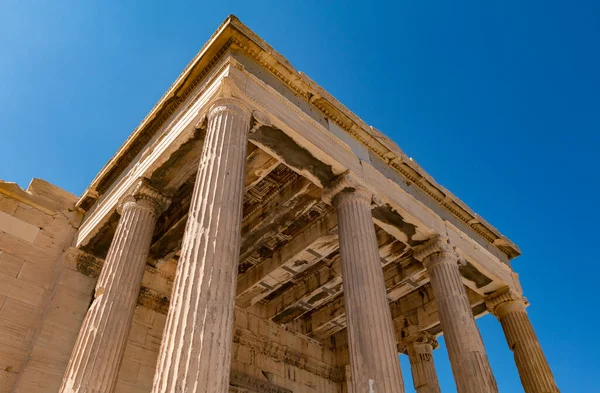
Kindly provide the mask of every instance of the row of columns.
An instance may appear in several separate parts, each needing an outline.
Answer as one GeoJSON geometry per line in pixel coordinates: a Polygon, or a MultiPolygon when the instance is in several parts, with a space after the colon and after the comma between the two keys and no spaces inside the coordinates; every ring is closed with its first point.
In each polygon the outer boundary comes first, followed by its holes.
{"type": "MultiPolygon", "coordinates": [[[[207,133],[201,157],[164,333],[152,389],[153,393],[227,392],[229,388],[234,304],[238,266],[247,139],[253,113],[241,102],[231,97],[216,100],[209,112],[207,133]]],[[[156,220],[168,204],[168,200],[143,180],[122,204],[122,214],[97,286],[94,300],[87,314],[64,377],[61,393],[111,393],[114,388],[139,292],[156,220]]],[[[337,210],[353,392],[384,393],[405,392],[396,349],[394,332],[371,212],[373,195],[350,175],[344,175],[323,195],[337,210]]],[[[494,393],[497,388],[458,268],[458,257],[446,240],[437,236],[415,255],[425,266],[430,276],[457,386],[459,393],[494,393]]],[[[503,293],[489,301],[490,310],[499,317],[512,350],[527,393],[559,392],[520,299],[516,295],[503,293]]],[[[436,344],[433,337],[423,334],[405,341],[405,349],[410,359],[415,387],[418,393],[440,392],[432,356],[436,344]]]]}

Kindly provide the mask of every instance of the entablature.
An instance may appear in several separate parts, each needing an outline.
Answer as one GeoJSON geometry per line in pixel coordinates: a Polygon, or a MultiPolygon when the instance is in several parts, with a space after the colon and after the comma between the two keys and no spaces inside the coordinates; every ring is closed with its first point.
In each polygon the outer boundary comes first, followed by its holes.
{"type": "MultiPolygon", "coordinates": [[[[263,76],[284,85],[293,95],[285,95],[289,99],[295,98],[296,105],[320,120],[325,116],[331,132],[351,146],[362,162],[369,162],[380,170],[383,165],[401,175],[404,186],[406,192],[425,194],[444,209],[435,209],[437,213],[444,210],[461,221],[464,227],[477,234],[503,253],[508,260],[521,254],[519,249],[447,190],[438,184],[411,159],[404,154],[388,137],[365,123],[304,74],[295,70],[289,62],[244,25],[233,15],[226,19],[148,115],[116,154],[102,170],[80,199],[79,206],[87,210],[103,195],[127,168],[139,158],[140,153],[157,133],[166,127],[169,120],[183,106],[226,54],[240,53],[258,64],[263,76]]],[[[426,198],[419,198],[423,204],[429,202],[426,198]]]]}

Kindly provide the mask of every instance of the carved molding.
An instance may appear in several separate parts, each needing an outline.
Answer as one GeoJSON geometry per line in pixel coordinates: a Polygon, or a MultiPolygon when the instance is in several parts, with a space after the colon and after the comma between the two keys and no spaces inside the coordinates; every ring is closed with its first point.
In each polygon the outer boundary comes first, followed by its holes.
{"type": "Polygon", "coordinates": [[[524,311],[529,305],[527,299],[510,288],[506,287],[491,294],[486,300],[486,306],[491,314],[495,315],[496,317],[501,318],[511,312],[516,311],[524,311]]]}
{"type": "Polygon", "coordinates": [[[234,331],[233,342],[248,347],[257,352],[265,355],[283,363],[311,373],[337,383],[345,381],[344,370],[339,367],[329,365],[309,357],[302,353],[261,336],[256,335],[249,331],[234,327],[234,331]]]}
{"type": "Polygon", "coordinates": [[[471,212],[469,208],[463,208],[463,203],[455,197],[447,194],[444,198],[440,198],[431,188],[447,192],[422,172],[417,164],[403,153],[393,151],[386,145],[387,153],[374,148],[371,142],[375,140],[388,139],[384,134],[372,127],[368,127],[369,131],[365,130],[366,124],[362,125],[347,117],[329,102],[345,109],[341,103],[329,94],[324,98],[318,94],[307,92],[305,88],[298,87],[293,81],[287,78],[267,61],[265,57],[253,50],[250,44],[234,36],[232,39],[234,44],[239,47],[256,62],[270,71],[275,75],[297,94],[303,97],[343,129],[358,140],[384,161],[388,162],[390,166],[451,212],[475,231],[510,257],[520,256],[520,250],[503,235],[495,233],[497,231],[480,217],[471,212]],[[476,224],[480,224],[493,233],[496,237],[490,236],[488,232],[479,228],[476,224]],[[469,223],[473,219],[468,216],[477,217],[476,222],[469,223]],[[403,164],[411,169],[404,169],[403,164]]]}
{"type": "Polygon", "coordinates": [[[337,207],[341,200],[340,196],[343,192],[346,197],[342,200],[347,201],[356,199],[365,201],[372,204],[382,201],[377,197],[375,197],[373,193],[363,181],[355,175],[347,171],[336,178],[330,187],[324,190],[322,198],[326,203],[333,205],[337,207]],[[351,199],[347,197],[351,195],[351,199]]]}
{"type": "Polygon", "coordinates": [[[262,126],[271,126],[272,124],[270,119],[267,113],[262,111],[254,110],[252,113],[252,123],[250,133],[254,133],[259,128],[262,126]]]}
{"type": "Polygon", "coordinates": [[[423,331],[407,337],[402,339],[402,340],[398,345],[398,351],[402,353],[406,354],[409,346],[414,345],[431,345],[433,350],[438,348],[439,344],[435,336],[427,332],[423,331]]]}
{"type": "Polygon", "coordinates": [[[170,303],[170,301],[168,297],[153,290],[149,288],[141,286],[137,304],[149,309],[153,310],[163,315],[167,315],[170,303]]]}
{"type": "Polygon", "coordinates": [[[448,238],[438,235],[434,235],[436,236],[431,237],[428,241],[416,250],[413,255],[415,259],[424,262],[426,258],[432,255],[437,254],[449,254],[449,256],[455,256],[458,261],[458,256],[449,242],[448,238]]]}
{"type": "Polygon", "coordinates": [[[164,212],[169,207],[171,200],[154,187],[150,185],[148,180],[144,178],[140,178],[130,194],[123,199],[117,208],[117,212],[121,215],[125,206],[131,203],[135,203],[138,207],[142,206],[152,211],[152,213],[158,216],[164,212]]]}
{"type": "MultiPolygon", "coordinates": [[[[247,106],[245,102],[239,99],[235,98],[230,95],[225,95],[215,99],[211,104],[208,114],[209,119],[214,116],[221,113],[226,112],[234,113],[235,114],[246,117],[250,117],[252,113],[251,109],[247,106]]],[[[224,78],[220,86],[230,86],[234,84],[228,81],[228,78],[224,78]]]]}
{"type": "Polygon", "coordinates": [[[263,381],[237,371],[232,370],[230,376],[230,393],[293,393],[292,391],[275,385],[267,381],[263,381]]]}
{"type": "MultiPolygon", "coordinates": [[[[183,77],[191,73],[192,68],[196,66],[208,47],[227,24],[240,25],[239,20],[228,18],[186,67],[178,79],[158,102],[134,132],[136,138],[134,147],[109,162],[103,171],[94,181],[92,186],[103,193],[108,185],[126,166],[128,160],[136,156],[139,149],[143,148],[150,139],[165,122],[180,106],[200,82],[230,48],[233,44],[247,55],[282,81],[293,91],[317,108],[345,130],[360,141],[393,168],[407,178],[482,236],[511,257],[521,255],[517,247],[488,224],[473,213],[453,196],[446,195],[443,199],[430,189],[442,189],[422,173],[418,166],[406,159],[403,153],[390,145],[386,137],[377,130],[363,123],[351,113],[346,114],[347,109],[333,97],[319,87],[312,85],[312,81],[304,75],[290,77],[289,72],[282,71],[274,62],[286,62],[282,57],[264,56],[259,47],[254,44],[254,40],[261,41],[259,37],[246,28],[241,29],[243,34],[253,38],[240,37],[236,33],[230,37],[190,82],[183,77]],[[185,90],[175,93],[176,89],[181,89],[179,81],[186,81],[185,90]],[[479,227],[485,227],[485,231],[479,227]]],[[[86,206],[94,202],[86,201],[86,206]]]]}

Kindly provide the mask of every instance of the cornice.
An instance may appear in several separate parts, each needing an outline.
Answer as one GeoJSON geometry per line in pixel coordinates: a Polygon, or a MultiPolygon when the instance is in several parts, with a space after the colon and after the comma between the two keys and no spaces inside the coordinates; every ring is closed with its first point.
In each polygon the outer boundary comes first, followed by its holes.
{"type": "Polygon", "coordinates": [[[298,72],[288,61],[231,14],[220,26],[163,96],[138,127],[134,131],[117,153],[105,166],[79,200],[78,206],[89,207],[93,200],[93,192],[103,193],[109,185],[126,167],[127,160],[131,160],[148,142],[228,49],[233,45],[240,49],[288,86],[291,90],[321,111],[343,129],[366,146],[376,155],[413,184],[435,200],[469,227],[507,255],[511,259],[521,254],[519,248],[447,190],[438,184],[411,159],[406,156],[396,144],[378,130],[369,126],[303,73],[298,72]]]}

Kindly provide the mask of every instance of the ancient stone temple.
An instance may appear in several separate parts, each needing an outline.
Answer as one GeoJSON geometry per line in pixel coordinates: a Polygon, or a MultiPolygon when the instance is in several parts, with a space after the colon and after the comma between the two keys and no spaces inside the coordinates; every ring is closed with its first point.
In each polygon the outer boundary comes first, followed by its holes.
{"type": "Polygon", "coordinates": [[[224,22],[79,198],[37,179],[25,191],[12,183],[0,182],[0,392],[31,393],[198,393],[204,392],[335,393],[404,393],[403,373],[411,372],[417,393],[440,392],[434,360],[438,355],[436,338],[443,334],[459,393],[495,393],[498,389],[475,319],[489,313],[499,318],[526,393],[559,392],[527,314],[527,302],[510,261],[520,255],[519,248],[432,178],[387,137],[356,116],[231,15],[224,22]],[[400,370],[399,353],[408,354],[412,370],[400,370]]]}

